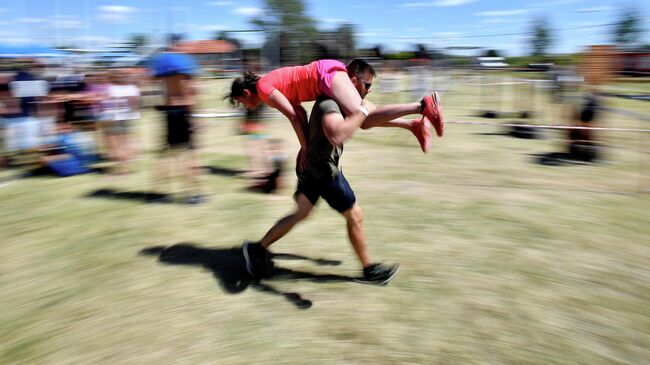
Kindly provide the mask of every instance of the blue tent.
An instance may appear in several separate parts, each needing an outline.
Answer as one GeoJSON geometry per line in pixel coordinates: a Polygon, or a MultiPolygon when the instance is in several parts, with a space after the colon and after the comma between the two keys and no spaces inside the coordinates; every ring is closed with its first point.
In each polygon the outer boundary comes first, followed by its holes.
{"type": "Polygon", "coordinates": [[[193,57],[186,54],[176,53],[161,53],[154,56],[150,59],[149,67],[152,71],[153,75],[157,77],[178,74],[191,75],[195,75],[199,72],[199,68],[193,57]]]}

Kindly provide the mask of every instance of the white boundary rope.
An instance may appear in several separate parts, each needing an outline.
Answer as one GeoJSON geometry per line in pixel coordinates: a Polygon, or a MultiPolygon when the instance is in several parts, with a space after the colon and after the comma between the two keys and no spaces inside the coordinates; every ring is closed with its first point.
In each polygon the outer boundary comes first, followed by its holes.
{"type": "Polygon", "coordinates": [[[636,132],[650,132],[650,129],[641,129],[619,128],[595,127],[568,126],[558,125],[537,125],[527,124],[505,123],[486,122],[466,121],[445,121],[445,124],[481,125],[482,126],[495,126],[516,127],[520,127],[538,129],[550,129],[569,130],[573,129],[588,130],[611,131],[636,132]]]}
{"type": "Polygon", "coordinates": [[[239,113],[195,113],[191,115],[193,116],[191,117],[200,118],[216,118],[235,117],[240,117],[243,115],[239,113]]]}

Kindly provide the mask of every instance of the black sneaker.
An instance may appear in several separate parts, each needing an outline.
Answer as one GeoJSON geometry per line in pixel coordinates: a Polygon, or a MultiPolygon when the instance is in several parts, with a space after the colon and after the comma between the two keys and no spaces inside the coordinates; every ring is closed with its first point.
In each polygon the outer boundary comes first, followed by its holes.
{"type": "Polygon", "coordinates": [[[148,201],[149,203],[160,204],[169,204],[174,203],[174,201],[170,196],[166,194],[161,194],[153,193],[148,196],[148,201]]]}
{"type": "Polygon", "coordinates": [[[252,243],[245,240],[242,246],[242,250],[245,262],[247,272],[254,278],[265,278],[271,275],[273,268],[273,263],[270,252],[258,243],[252,243]]]}
{"type": "Polygon", "coordinates": [[[356,280],[362,283],[368,284],[379,285],[385,285],[398,273],[400,265],[398,264],[387,265],[379,263],[374,263],[364,268],[363,273],[364,274],[363,278],[356,280]]]}

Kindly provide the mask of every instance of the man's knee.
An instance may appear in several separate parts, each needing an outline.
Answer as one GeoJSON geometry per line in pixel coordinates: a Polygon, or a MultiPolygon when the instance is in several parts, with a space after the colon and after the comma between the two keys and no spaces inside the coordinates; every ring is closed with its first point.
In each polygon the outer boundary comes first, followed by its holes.
{"type": "Polygon", "coordinates": [[[349,225],[362,225],[364,217],[363,212],[361,208],[358,204],[354,204],[353,207],[343,213],[347,220],[349,225]]]}
{"type": "Polygon", "coordinates": [[[294,212],[294,217],[299,220],[303,220],[307,218],[310,214],[312,210],[313,206],[306,196],[300,193],[295,196],[295,198],[297,205],[297,209],[295,213],[294,212]]]}
{"type": "Polygon", "coordinates": [[[296,211],[295,216],[298,220],[303,220],[307,218],[310,214],[311,213],[311,209],[307,208],[302,208],[298,207],[300,208],[296,211]]]}

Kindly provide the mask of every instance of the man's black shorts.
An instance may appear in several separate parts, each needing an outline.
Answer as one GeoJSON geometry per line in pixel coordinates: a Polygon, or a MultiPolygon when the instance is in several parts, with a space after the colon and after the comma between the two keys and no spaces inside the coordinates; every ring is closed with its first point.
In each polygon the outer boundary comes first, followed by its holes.
{"type": "Polygon", "coordinates": [[[189,109],[185,106],[168,106],[165,110],[167,122],[167,145],[172,148],[181,147],[192,148],[192,134],[190,120],[189,109]]]}
{"type": "Polygon", "coordinates": [[[330,179],[315,179],[307,177],[299,178],[296,194],[303,193],[314,206],[321,196],[334,209],[341,213],[351,208],[357,200],[352,189],[342,173],[339,173],[337,176],[330,179]]]}

